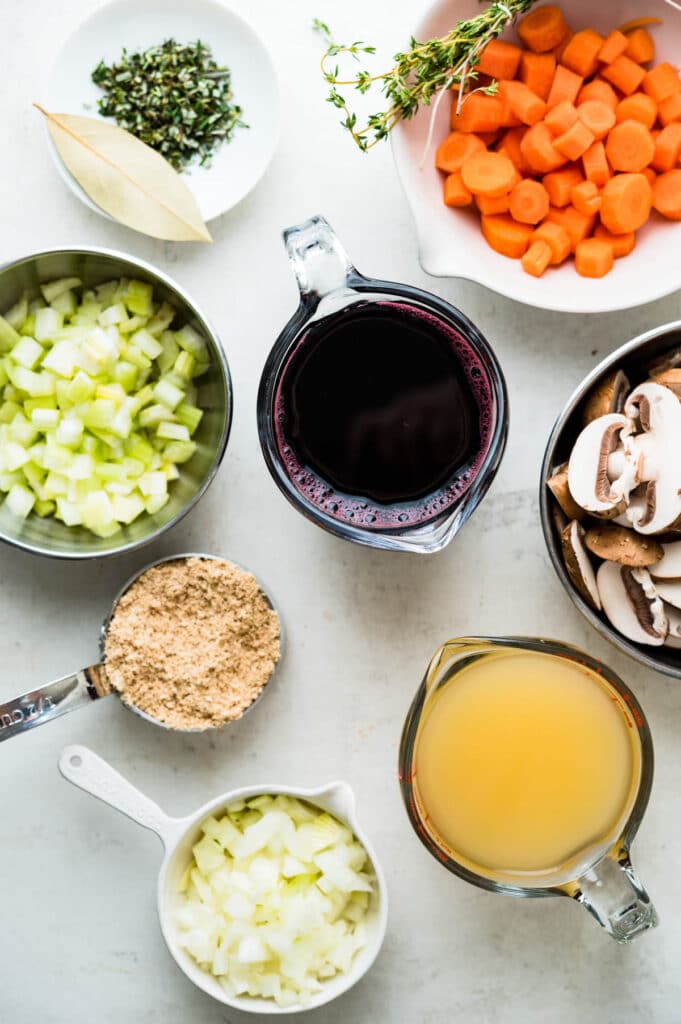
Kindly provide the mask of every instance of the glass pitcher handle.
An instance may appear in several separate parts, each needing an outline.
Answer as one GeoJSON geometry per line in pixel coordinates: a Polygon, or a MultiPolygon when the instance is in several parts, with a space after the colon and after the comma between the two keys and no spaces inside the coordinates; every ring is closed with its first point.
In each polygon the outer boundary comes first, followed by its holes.
{"type": "Polygon", "coordinates": [[[639,934],[658,925],[657,914],[631,863],[628,852],[620,850],[619,857],[606,856],[575,883],[569,894],[584,906],[617,942],[628,943],[639,934]]]}
{"type": "Polygon", "coordinates": [[[326,295],[346,287],[353,276],[357,274],[337,236],[325,218],[317,215],[300,224],[286,229],[283,233],[284,243],[297,280],[302,301],[317,300],[326,295]]]}

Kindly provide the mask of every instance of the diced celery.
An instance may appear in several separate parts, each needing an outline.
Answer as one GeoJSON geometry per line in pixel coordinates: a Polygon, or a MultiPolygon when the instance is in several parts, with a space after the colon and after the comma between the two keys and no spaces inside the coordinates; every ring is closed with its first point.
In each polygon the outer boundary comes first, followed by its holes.
{"type": "Polygon", "coordinates": [[[63,412],[72,408],[74,404],[72,400],[69,397],[69,388],[70,382],[67,380],[57,380],[55,383],[56,403],[57,407],[63,412]]]}
{"type": "Polygon", "coordinates": [[[132,316],[127,320],[117,325],[120,334],[125,335],[131,334],[138,329],[145,326],[147,322],[147,318],[142,316],[132,316]]]}
{"type": "Polygon", "coordinates": [[[10,353],[10,358],[17,364],[27,369],[32,370],[40,360],[44,354],[44,350],[40,344],[35,340],[27,336],[23,336],[18,341],[10,353]]]}
{"type": "Polygon", "coordinates": [[[60,416],[59,410],[53,409],[35,408],[31,414],[31,424],[39,429],[45,429],[49,430],[57,427],[60,416]]]}
{"type": "Polygon", "coordinates": [[[95,398],[111,400],[117,406],[121,405],[126,396],[125,392],[119,383],[113,383],[96,385],[95,392],[95,398]]]}
{"type": "Polygon", "coordinates": [[[9,379],[4,359],[0,359],[0,388],[4,388],[7,383],[9,379]]]}
{"type": "Polygon", "coordinates": [[[10,491],[12,487],[18,484],[23,484],[25,481],[25,477],[22,470],[7,471],[7,470],[0,472],[0,491],[6,493],[10,491]]]}
{"type": "Polygon", "coordinates": [[[135,478],[138,477],[145,472],[146,467],[146,463],[137,458],[128,456],[123,459],[122,465],[126,474],[126,476],[135,478]]]}
{"type": "Polygon", "coordinates": [[[57,404],[56,397],[53,395],[44,397],[26,399],[23,404],[23,413],[30,417],[35,409],[57,409],[57,404]]]}
{"type": "Polygon", "coordinates": [[[34,490],[41,488],[45,478],[45,471],[35,463],[30,461],[23,466],[21,471],[28,482],[34,490]]]}
{"type": "Polygon", "coordinates": [[[178,345],[183,349],[192,354],[198,363],[210,363],[210,358],[209,351],[206,342],[196,330],[189,325],[186,325],[175,333],[175,339],[178,345]]]}
{"type": "Polygon", "coordinates": [[[159,380],[155,386],[154,390],[154,394],[158,402],[165,406],[172,411],[181,403],[184,398],[184,393],[181,389],[164,377],[159,380]]]}
{"type": "Polygon", "coordinates": [[[174,364],[180,351],[179,347],[172,332],[166,331],[160,336],[160,342],[162,347],[162,351],[157,360],[160,372],[164,374],[170,370],[174,364]]]}
{"type": "Polygon", "coordinates": [[[116,405],[113,401],[104,399],[95,399],[89,403],[83,416],[83,421],[85,426],[92,429],[106,430],[114,417],[116,410],[116,405]]]}
{"type": "Polygon", "coordinates": [[[101,284],[96,287],[95,292],[97,301],[104,307],[112,304],[119,285],[119,280],[113,280],[101,284]]]}
{"type": "Polygon", "coordinates": [[[0,352],[6,352],[11,350],[20,341],[20,336],[12,325],[4,317],[0,316],[0,352]]]}
{"type": "Polygon", "coordinates": [[[145,499],[145,509],[149,514],[153,514],[157,512],[167,504],[170,496],[167,492],[163,494],[151,495],[145,499]]]}
{"type": "Polygon", "coordinates": [[[164,452],[165,458],[177,464],[181,464],[188,461],[193,455],[196,450],[196,443],[193,441],[170,441],[165,447],[164,452]]]}
{"type": "Polygon", "coordinates": [[[24,292],[18,301],[9,309],[5,315],[5,320],[17,331],[19,331],[28,317],[28,300],[27,293],[24,292]]]}
{"type": "Polygon", "coordinates": [[[49,499],[67,495],[68,490],[68,481],[65,476],[54,472],[50,472],[45,480],[43,487],[43,495],[45,499],[49,499]]]}
{"type": "Polygon", "coordinates": [[[37,341],[47,340],[55,335],[63,326],[63,316],[55,310],[48,306],[38,309],[35,315],[35,327],[34,336],[37,341]]]}
{"type": "Polygon", "coordinates": [[[94,471],[97,477],[104,481],[110,480],[119,481],[125,480],[128,475],[123,464],[116,462],[100,462],[95,466],[94,471]]]}
{"type": "Polygon", "coordinates": [[[142,475],[138,480],[138,487],[142,495],[146,497],[161,495],[166,493],[167,489],[167,481],[164,473],[159,471],[154,472],[148,472],[142,475]]]}
{"type": "Polygon", "coordinates": [[[189,382],[193,376],[196,363],[194,356],[190,353],[183,350],[178,356],[173,368],[173,372],[184,381],[189,382]]]}
{"type": "Polygon", "coordinates": [[[34,506],[34,511],[39,517],[44,518],[54,514],[56,509],[56,505],[54,501],[37,499],[34,506]]]}
{"type": "Polygon", "coordinates": [[[137,495],[131,495],[127,496],[114,494],[111,499],[113,514],[117,521],[126,525],[130,523],[146,510],[144,501],[137,495]]]}
{"type": "Polygon", "coordinates": [[[43,368],[51,370],[66,379],[72,378],[76,370],[77,349],[76,345],[70,340],[63,340],[56,343],[44,358],[42,364],[43,368]]]}
{"type": "Polygon", "coordinates": [[[81,453],[72,456],[72,461],[65,470],[64,473],[68,480],[75,481],[87,480],[94,474],[95,468],[94,460],[91,455],[85,453],[81,453]]]}
{"type": "Polygon", "coordinates": [[[14,417],[9,426],[7,432],[8,438],[26,447],[30,446],[36,439],[38,435],[38,428],[21,413],[14,417]]]}
{"type": "Polygon", "coordinates": [[[127,455],[132,459],[140,461],[144,466],[150,462],[153,455],[153,449],[149,442],[138,434],[136,434],[126,441],[125,450],[127,455]]]}
{"type": "Polygon", "coordinates": [[[99,313],[97,320],[101,326],[119,325],[128,320],[128,315],[123,302],[119,302],[107,307],[99,313]]]}
{"type": "Polygon", "coordinates": [[[48,304],[52,302],[61,295],[71,289],[82,285],[81,279],[75,276],[72,276],[52,281],[41,285],[41,291],[44,298],[48,304]]]}
{"type": "Polygon", "coordinates": [[[34,493],[22,484],[15,484],[9,491],[5,500],[6,507],[19,519],[25,519],[32,509],[35,502],[35,497],[34,493]]]}
{"type": "Polygon", "coordinates": [[[11,422],[18,413],[21,413],[22,409],[20,405],[13,401],[5,401],[0,406],[0,424],[7,424],[11,422]]]}
{"type": "Polygon", "coordinates": [[[77,502],[69,500],[63,497],[56,497],[57,516],[68,526],[74,526],[81,525],[83,521],[81,515],[79,507],[77,502]]]}
{"type": "Polygon", "coordinates": [[[186,441],[190,441],[190,434],[188,428],[182,424],[178,423],[164,421],[159,424],[155,434],[160,438],[171,440],[186,441]]]}
{"type": "MultiPolygon", "coordinates": [[[[71,466],[74,456],[70,449],[57,443],[52,437],[48,437],[43,463],[46,469],[57,472],[64,471],[71,466]]],[[[65,471],[63,475],[67,475],[65,471]]]]}
{"type": "Polygon", "coordinates": [[[189,432],[192,436],[199,424],[203,416],[203,412],[200,408],[188,404],[185,402],[178,406],[175,411],[175,415],[178,421],[186,426],[189,432]]]}
{"type": "Polygon", "coordinates": [[[69,447],[73,447],[80,443],[83,437],[84,425],[82,421],[77,416],[68,415],[63,417],[59,423],[55,432],[55,438],[59,444],[69,447]]]}
{"type": "Polygon", "coordinates": [[[89,375],[82,370],[79,370],[71,382],[68,388],[68,396],[73,403],[77,404],[88,401],[94,394],[96,385],[89,375]]]}
{"type": "Polygon", "coordinates": [[[31,397],[39,397],[55,394],[55,382],[53,377],[49,373],[45,372],[38,373],[24,368],[20,366],[14,366],[7,369],[12,382],[19,390],[24,391],[31,397]]]}
{"type": "Polygon", "coordinates": [[[22,445],[15,441],[6,441],[2,447],[2,461],[5,468],[11,472],[19,469],[31,459],[26,448],[22,445]]]}
{"type": "Polygon", "coordinates": [[[152,402],[154,397],[154,388],[150,385],[146,385],[133,397],[131,399],[130,410],[134,417],[142,408],[152,402]]]}
{"type": "Polygon", "coordinates": [[[145,407],[139,414],[139,422],[141,427],[148,428],[156,427],[161,421],[172,421],[174,418],[173,414],[166,406],[157,404],[145,407]]]}
{"type": "Polygon", "coordinates": [[[125,346],[124,354],[126,359],[141,370],[149,369],[152,365],[151,360],[136,346],[130,343],[125,346]]]}
{"type": "Polygon", "coordinates": [[[52,308],[67,317],[73,316],[77,308],[77,300],[73,291],[67,290],[62,293],[49,303],[52,308]]]}
{"type": "Polygon", "coordinates": [[[147,324],[147,329],[151,334],[156,335],[167,330],[170,326],[176,315],[176,310],[169,303],[163,302],[151,319],[147,324]]]}
{"type": "Polygon", "coordinates": [[[120,407],[117,411],[110,423],[109,427],[110,431],[119,437],[123,438],[127,438],[130,434],[132,430],[132,417],[128,407],[120,407]]]}
{"type": "Polygon", "coordinates": [[[162,470],[164,473],[168,482],[178,479],[180,475],[179,471],[174,463],[169,462],[162,464],[162,470]]]}
{"type": "MultiPolygon", "coordinates": [[[[20,335],[34,336],[35,328],[35,314],[30,312],[20,329],[20,335]]],[[[1,342],[0,344],[0,352],[1,350],[1,342]]]]}
{"type": "Polygon", "coordinates": [[[136,280],[131,280],[128,285],[125,297],[125,303],[128,309],[132,313],[144,316],[151,316],[153,312],[152,297],[153,299],[153,287],[149,283],[136,280]]]}
{"type": "Polygon", "coordinates": [[[114,368],[113,373],[114,380],[121,385],[125,392],[133,391],[136,386],[138,381],[139,371],[135,365],[125,360],[120,360],[114,368]]]}
{"type": "Polygon", "coordinates": [[[118,495],[122,495],[126,496],[132,494],[132,492],[136,490],[136,481],[131,479],[127,479],[120,481],[104,481],[104,488],[110,496],[118,495]]]}
{"type": "Polygon", "coordinates": [[[103,490],[98,490],[90,493],[81,501],[80,510],[84,525],[98,536],[106,538],[113,535],[120,530],[120,525],[115,519],[110,496],[103,490]]]}
{"type": "Polygon", "coordinates": [[[130,338],[130,344],[135,345],[145,355],[151,360],[156,359],[163,350],[162,346],[146,329],[142,328],[134,333],[130,338]]]}

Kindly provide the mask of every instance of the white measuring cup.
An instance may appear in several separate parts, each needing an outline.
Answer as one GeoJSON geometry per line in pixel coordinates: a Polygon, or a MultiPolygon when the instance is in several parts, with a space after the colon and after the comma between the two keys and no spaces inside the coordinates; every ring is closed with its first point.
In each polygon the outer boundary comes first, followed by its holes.
{"type": "Polygon", "coordinates": [[[232,790],[213,799],[188,816],[180,818],[171,817],[86,746],[72,745],[63,749],[58,768],[65,779],[101,800],[159,836],[165,849],[157,886],[157,904],[161,930],[167,946],[177,965],[196,986],[221,1003],[243,1011],[262,1014],[288,1014],[316,1008],[338,997],[354,985],[371,967],[382,945],[387,925],[388,899],[384,876],[372,846],[357,820],[354,794],[347,782],[339,781],[315,788],[297,788],[275,785],[250,786],[232,790]],[[233,801],[252,798],[263,794],[285,794],[308,802],[333,815],[351,830],[367,852],[376,878],[376,894],[366,916],[367,943],[355,956],[349,971],[323,982],[323,987],[306,1006],[279,1007],[273,1000],[247,996],[229,997],[217,980],[198,966],[180,944],[180,933],[175,922],[175,912],[183,903],[178,887],[192,855],[192,847],[201,838],[201,825],[208,816],[218,813],[233,801]]]}

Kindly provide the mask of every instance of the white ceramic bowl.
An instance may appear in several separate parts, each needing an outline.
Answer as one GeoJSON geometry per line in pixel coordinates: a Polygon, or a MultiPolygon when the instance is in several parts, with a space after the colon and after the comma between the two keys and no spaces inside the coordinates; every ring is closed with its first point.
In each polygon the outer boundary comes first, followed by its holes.
{"type": "MultiPolygon", "coordinates": [[[[565,312],[598,313],[630,307],[652,301],[681,287],[681,224],[665,221],[656,215],[638,232],[637,247],[629,257],[617,261],[612,272],[600,280],[587,279],[576,274],[573,261],[552,269],[539,280],[523,272],[520,262],[495,253],[482,238],[478,216],[473,211],[447,208],[442,201],[443,175],[433,166],[435,146],[449,133],[450,97],[443,97],[434,122],[433,142],[421,169],[421,162],[432,109],[423,107],[412,121],[402,121],[392,133],[393,157],[416,222],[420,261],[424,271],[435,276],[471,279],[501,294],[532,306],[565,312]]],[[[633,18],[653,15],[664,19],[664,25],[653,30],[657,49],[656,59],[678,64],[681,51],[681,13],[664,0],[617,0],[595,4],[592,0],[565,0],[561,5],[572,28],[590,27],[605,32],[633,18]]],[[[480,12],[479,0],[437,0],[413,31],[418,40],[445,35],[459,19],[473,17],[480,12]]],[[[503,36],[517,42],[514,29],[503,36]]]]}
{"type": "MultiPolygon", "coordinates": [[[[104,92],[91,81],[91,73],[102,58],[108,63],[120,57],[124,47],[130,52],[146,49],[171,37],[180,42],[203,41],[209,45],[217,62],[226,65],[231,71],[234,102],[241,106],[248,128],[236,128],[231,140],[218,148],[209,167],[192,166],[183,173],[183,178],[194,194],[204,220],[209,221],[230,209],[248,194],[264,173],[275,151],[279,130],[279,106],[276,76],[269,54],[251,27],[228,8],[211,0],[114,0],[90,14],[61,46],[47,80],[43,105],[53,112],[98,117],[97,102],[104,92]]],[[[63,164],[47,132],[50,153],[62,178],[75,195],[97,212],[108,217],[87,195],[63,164]]]]}
{"type": "Polygon", "coordinates": [[[388,898],[384,876],[371,844],[357,820],[353,791],[346,782],[336,782],[321,787],[306,789],[264,785],[235,789],[210,801],[189,816],[180,819],[168,817],[159,807],[122,777],[108,764],[85,746],[67,746],[59,760],[60,771],[67,780],[125,814],[160,837],[166,849],[157,885],[158,910],[162,933],[171,954],[180,968],[195,985],[219,1002],[245,1012],[276,1015],[297,1013],[322,1006],[346,992],[370,969],[380,950],[387,926],[388,898]],[[197,965],[180,944],[173,914],[179,904],[178,886],[190,860],[192,846],[200,839],[202,821],[237,799],[248,799],[263,794],[286,794],[311,803],[332,814],[349,827],[368,853],[376,879],[376,898],[365,919],[368,937],[366,946],[357,953],[348,972],[328,980],[306,1006],[279,1007],[273,1000],[253,997],[229,997],[216,979],[197,965]]]}

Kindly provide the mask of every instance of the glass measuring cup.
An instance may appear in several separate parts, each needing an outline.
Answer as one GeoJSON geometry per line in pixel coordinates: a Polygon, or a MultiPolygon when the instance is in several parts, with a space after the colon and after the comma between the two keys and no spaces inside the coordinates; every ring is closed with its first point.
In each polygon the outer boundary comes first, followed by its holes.
{"type": "Polygon", "coordinates": [[[318,1007],[331,1001],[356,984],[372,965],[380,950],[386,931],[388,912],[388,894],[383,872],[370,841],[358,821],[353,791],[347,782],[334,782],[320,787],[299,789],[280,785],[261,785],[234,789],[210,801],[191,814],[181,818],[171,817],[87,747],[72,745],[64,749],[59,761],[59,770],[64,778],[158,835],[164,845],[164,856],[159,875],[157,890],[158,915],[164,940],[177,965],[195,985],[221,1003],[246,1012],[262,1014],[291,1014],[318,1007]],[[285,794],[310,803],[333,815],[348,826],[367,852],[376,881],[375,894],[364,922],[367,933],[367,944],[356,954],[348,971],[326,980],[308,1004],[280,1007],[270,999],[247,996],[229,996],[214,976],[198,966],[181,944],[174,913],[180,906],[180,883],[191,857],[192,848],[201,836],[201,825],[209,815],[218,814],[234,801],[252,798],[264,794],[285,794]]]}
{"type": "MultiPolygon", "coordinates": [[[[151,568],[164,563],[192,558],[221,560],[219,556],[200,553],[182,553],[159,559],[146,565],[126,581],[115,596],[110,610],[101,627],[99,644],[101,660],[96,664],[32,690],[0,704],[0,742],[43,724],[69,712],[90,704],[92,701],[118,693],[112,686],[107,676],[105,658],[105,650],[108,627],[120,600],[132,585],[151,568]]],[[[197,729],[179,729],[168,725],[129,703],[122,701],[124,707],[156,726],[173,731],[192,732],[205,731],[197,729]]],[[[280,628],[280,655],[278,665],[283,655],[284,635],[281,616],[271,597],[259,583],[260,589],[266,601],[278,615],[280,628]]],[[[244,714],[251,710],[260,700],[271,682],[273,672],[254,701],[245,709],[244,714]]]]}
{"type": "MultiPolygon", "coordinates": [[[[584,906],[607,932],[619,942],[629,942],[640,933],[657,925],[657,915],[631,864],[630,848],[647,806],[653,778],[653,749],[650,731],[643,712],[635,696],[615,673],[600,662],[574,647],[554,641],[524,637],[492,638],[469,637],[451,640],[439,648],[431,661],[406,718],[399,751],[399,780],[408,817],[421,842],[450,871],[478,887],[499,893],[520,897],[568,896],[584,906]],[[417,747],[434,700],[464,670],[485,665],[485,660],[512,651],[535,652],[574,663],[597,676],[618,708],[637,747],[638,786],[631,794],[625,815],[615,834],[606,834],[601,843],[590,847],[587,860],[580,859],[576,868],[534,884],[510,872],[481,869],[452,848],[436,829],[426,809],[420,792],[416,764],[417,747]]],[[[506,729],[512,729],[511,721],[506,720],[506,729]]]]}
{"type": "MultiPolygon", "coordinates": [[[[264,458],[277,486],[298,511],[321,527],[339,537],[376,548],[428,553],[438,551],[451,541],[480,503],[495,475],[504,452],[508,425],[508,403],[504,377],[493,351],[478,329],[457,309],[431,293],[406,285],[369,278],[356,271],[327,220],[319,215],[283,232],[287,253],[298,282],[301,302],[278,338],[263,368],[257,403],[258,430],[264,458]],[[308,465],[296,461],[295,447],[287,443],[281,394],[294,355],[297,360],[308,347],[310,329],[334,330],[344,316],[370,306],[404,311],[432,322],[452,339],[450,344],[469,375],[484,435],[471,465],[460,471],[430,494],[401,506],[370,505],[361,497],[338,492],[308,465]]],[[[360,360],[356,372],[361,375],[363,368],[360,360]]],[[[425,415],[423,426],[428,430],[428,419],[425,415]]]]}

